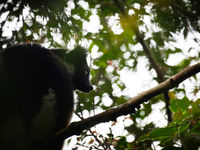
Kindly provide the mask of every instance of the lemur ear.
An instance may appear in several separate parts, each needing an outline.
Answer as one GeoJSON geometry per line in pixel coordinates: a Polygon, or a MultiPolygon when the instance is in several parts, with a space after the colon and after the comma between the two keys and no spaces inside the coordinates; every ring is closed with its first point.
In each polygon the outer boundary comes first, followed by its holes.
{"type": "Polygon", "coordinates": [[[74,90],[79,90],[83,92],[88,92],[92,90],[93,88],[89,80],[89,76],[90,70],[87,63],[86,59],[87,55],[87,50],[79,46],[77,46],[72,50],[68,52],[65,51],[67,50],[60,50],[60,53],[59,50],[54,50],[56,51],[55,54],[61,58],[64,62],[67,68],[67,69],[71,76],[72,77],[73,85],[74,90]]]}

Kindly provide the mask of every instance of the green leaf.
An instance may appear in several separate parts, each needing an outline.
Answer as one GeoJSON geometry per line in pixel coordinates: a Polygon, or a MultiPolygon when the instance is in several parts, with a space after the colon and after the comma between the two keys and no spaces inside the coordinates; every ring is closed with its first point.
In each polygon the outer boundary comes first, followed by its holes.
{"type": "Polygon", "coordinates": [[[189,127],[190,123],[188,123],[181,125],[178,129],[180,134],[181,131],[182,132],[186,131],[189,127]]]}
{"type": "Polygon", "coordinates": [[[149,133],[144,135],[145,136],[140,137],[139,140],[141,142],[143,142],[147,140],[156,140],[167,139],[173,137],[175,134],[176,136],[176,131],[178,131],[174,128],[157,128],[159,129],[155,129],[149,133]]]}
{"type": "Polygon", "coordinates": [[[170,103],[170,105],[171,103],[170,108],[172,112],[176,112],[180,111],[183,112],[187,110],[190,104],[190,102],[188,98],[186,97],[182,98],[184,99],[171,99],[170,103]]]}
{"type": "Polygon", "coordinates": [[[121,138],[117,143],[116,149],[119,150],[125,149],[129,146],[127,146],[127,142],[125,137],[121,137],[121,138]]]}

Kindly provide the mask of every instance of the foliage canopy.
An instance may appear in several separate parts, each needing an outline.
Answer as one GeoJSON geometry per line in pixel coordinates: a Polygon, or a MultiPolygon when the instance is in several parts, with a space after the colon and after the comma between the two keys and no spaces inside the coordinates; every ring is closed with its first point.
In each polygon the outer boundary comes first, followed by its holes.
{"type": "MultiPolygon", "coordinates": [[[[56,1],[52,0],[2,0],[0,4],[0,47],[4,48],[14,43],[23,42],[36,42],[51,48],[66,48],[70,49],[76,45],[81,45],[87,47],[91,53],[91,66],[92,84],[97,88],[88,95],[82,93],[78,93],[76,114],[81,118],[85,117],[85,114],[92,114],[117,106],[126,102],[131,98],[127,92],[127,85],[122,81],[121,74],[125,71],[136,71],[141,69],[141,61],[147,72],[146,76],[150,76],[149,84],[161,82],[192,64],[199,61],[200,57],[200,52],[199,48],[200,42],[200,1],[198,0],[135,0],[92,0],[60,0],[56,1]],[[192,43],[184,47],[182,42],[182,46],[178,45],[180,38],[184,42],[188,40],[192,43]],[[175,64],[168,62],[172,57],[181,61],[175,64]]],[[[144,103],[135,113],[128,116],[124,116],[121,122],[131,121],[131,124],[123,127],[125,132],[117,137],[113,130],[120,122],[113,122],[108,125],[110,130],[105,134],[98,133],[95,129],[84,131],[81,136],[77,137],[77,143],[73,148],[81,146],[97,149],[198,149],[200,145],[199,141],[200,137],[200,122],[199,75],[196,75],[176,88],[163,95],[159,95],[151,99],[148,103],[144,103]],[[146,120],[156,107],[161,107],[164,121],[169,122],[160,128],[153,122],[147,122],[143,125],[141,120],[146,120]],[[134,140],[127,141],[127,135],[132,135],[134,140]]],[[[142,85],[138,85],[133,76],[131,81],[134,86],[140,89],[142,85]]],[[[146,86],[149,88],[153,86],[146,86]]]]}

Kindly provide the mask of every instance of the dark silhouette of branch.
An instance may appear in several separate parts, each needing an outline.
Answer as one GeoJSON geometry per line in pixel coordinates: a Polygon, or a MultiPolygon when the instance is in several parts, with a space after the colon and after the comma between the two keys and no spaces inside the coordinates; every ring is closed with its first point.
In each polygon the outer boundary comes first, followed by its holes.
{"type": "MultiPolygon", "coordinates": [[[[142,45],[143,49],[143,50],[152,66],[155,70],[157,74],[158,78],[158,82],[160,83],[164,81],[165,79],[164,74],[165,76],[165,72],[160,66],[156,60],[153,56],[148,45],[146,43],[144,39],[144,38],[139,31],[138,27],[137,22],[135,22],[133,28],[133,32],[135,32],[137,41],[142,45]]],[[[166,107],[166,112],[168,120],[168,122],[169,124],[172,120],[172,114],[169,108],[170,102],[170,98],[168,94],[168,91],[166,91],[164,92],[164,96],[166,107]]],[[[113,0],[114,4],[119,8],[121,12],[124,16],[128,16],[127,12],[125,10],[123,5],[118,1],[120,0],[113,0]]]]}
{"type": "Polygon", "coordinates": [[[148,101],[153,97],[175,87],[179,87],[177,86],[186,79],[194,75],[199,72],[200,72],[200,63],[198,63],[194,65],[186,68],[177,74],[175,75],[153,88],[143,92],[129,100],[128,102],[115,108],[113,108],[106,110],[106,111],[78,122],[72,122],[69,127],[63,129],[56,133],[55,137],[54,138],[63,140],[73,135],[77,135],[81,134],[82,131],[88,129],[97,124],[110,121],[116,120],[116,118],[122,115],[125,115],[136,112],[136,108],[139,108],[140,104],[141,104],[148,101]]]}
{"type": "MultiPolygon", "coordinates": [[[[152,66],[155,70],[157,74],[158,78],[158,82],[160,83],[164,81],[165,79],[164,75],[165,71],[164,72],[162,68],[161,68],[156,60],[153,56],[148,45],[146,43],[143,36],[140,33],[137,26],[136,26],[134,30],[135,30],[136,37],[138,41],[142,46],[144,51],[152,66]]],[[[170,104],[170,98],[168,94],[168,91],[166,91],[165,93],[164,91],[164,96],[166,107],[166,112],[168,120],[168,122],[169,124],[172,120],[172,114],[169,108],[170,104]]]]}

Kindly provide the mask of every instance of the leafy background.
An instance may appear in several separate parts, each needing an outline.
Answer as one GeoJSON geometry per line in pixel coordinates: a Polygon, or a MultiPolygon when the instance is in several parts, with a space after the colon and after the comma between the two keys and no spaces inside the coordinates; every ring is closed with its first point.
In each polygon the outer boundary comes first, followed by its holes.
{"type": "MultiPolygon", "coordinates": [[[[89,50],[90,54],[91,80],[95,90],[88,94],[85,94],[77,92],[76,99],[76,112],[75,119],[81,119],[127,102],[133,96],[146,89],[150,88],[182,70],[186,67],[199,61],[200,49],[199,50],[200,40],[200,0],[96,0],[91,1],[87,0],[18,0],[1,0],[0,5],[0,46],[2,49],[14,43],[25,42],[36,42],[48,48],[60,48],[71,49],[76,45],[81,45],[89,50]],[[135,75],[136,72],[140,72],[139,76],[135,75]],[[131,90],[131,87],[136,90],[131,90]]],[[[199,75],[195,75],[178,86],[178,87],[163,95],[159,95],[153,98],[147,103],[142,104],[135,114],[119,117],[116,122],[111,122],[103,124],[83,132],[81,136],[72,137],[67,140],[65,149],[70,146],[74,149],[165,149],[189,149],[193,150],[200,148],[200,124],[199,75]],[[154,118],[149,121],[155,109],[161,110],[156,112],[162,119],[162,124],[157,124],[154,112],[154,118]]]]}

